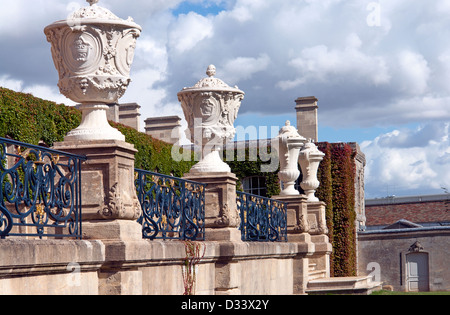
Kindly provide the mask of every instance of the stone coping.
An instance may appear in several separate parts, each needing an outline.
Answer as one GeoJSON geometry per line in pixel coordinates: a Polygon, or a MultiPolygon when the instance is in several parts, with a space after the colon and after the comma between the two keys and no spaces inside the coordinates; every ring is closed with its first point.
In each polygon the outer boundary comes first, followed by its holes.
{"type": "MultiPolygon", "coordinates": [[[[185,245],[182,241],[155,241],[145,240],[135,241],[63,240],[38,240],[9,239],[0,241],[0,276],[22,274],[26,270],[31,273],[39,272],[45,269],[51,269],[55,272],[64,272],[68,264],[75,263],[80,265],[82,270],[100,269],[102,265],[119,262],[123,264],[132,265],[136,267],[157,264],[167,264],[181,263],[186,258],[185,245]]],[[[301,244],[293,243],[258,243],[236,242],[203,242],[206,247],[205,255],[201,263],[214,262],[218,260],[247,260],[275,258],[279,259],[296,257],[301,251],[301,244]]]]}

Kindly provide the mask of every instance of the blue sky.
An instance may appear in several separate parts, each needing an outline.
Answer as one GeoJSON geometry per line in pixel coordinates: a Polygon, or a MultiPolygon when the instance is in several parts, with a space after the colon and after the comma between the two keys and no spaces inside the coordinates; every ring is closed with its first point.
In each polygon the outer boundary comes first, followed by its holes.
{"type": "MultiPolygon", "coordinates": [[[[139,102],[143,118],[166,115],[183,115],[176,94],[184,87],[191,86],[204,77],[208,64],[216,64],[217,76],[232,86],[237,85],[246,93],[236,125],[244,126],[282,126],[287,119],[295,121],[295,98],[315,95],[319,100],[319,140],[333,142],[358,142],[366,155],[366,197],[371,198],[395,195],[438,194],[443,192],[441,186],[450,187],[450,141],[449,136],[450,114],[450,18],[450,0],[216,0],[132,0],[100,0],[99,4],[109,9],[121,18],[131,17],[144,28],[138,42],[132,72],[132,83],[121,102],[139,102]]],[[[0,0],[0,39],[2,43],[0,54],[0,85],[71,105],[71,101],[61,96],[56,85],[58,77],[51,58],[50,47],[43,33],[43,28],[54,21],[63,19],[77,8],[87,5],[83,0],[10,1],[0,0]]]]}
{"type": "Polygon", "coordinates": [[[194,12],[200,15],[206,16],[211,15],[216,15],[227,9],[223,4],[217,3],[211,2],[213,3],[199,3],[181,2],[172,12],[174,16],[178,16],[182,14],[189,14],[190,12],[194,12]]]}

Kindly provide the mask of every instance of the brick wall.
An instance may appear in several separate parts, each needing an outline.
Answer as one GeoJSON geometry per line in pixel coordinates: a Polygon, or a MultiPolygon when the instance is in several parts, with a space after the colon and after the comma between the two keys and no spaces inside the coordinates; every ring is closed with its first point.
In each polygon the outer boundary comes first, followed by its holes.
{"type": "Polygon", "coordinates": [[[366,226],[388,225],[392,224],[402,219],[405,219],[412,222],[417,223],[450,222],[450,206],[446,200],[442,200],[440,201],[417,202],[411,203],[389,203],[387,200],[386,204],[370,205],[366,204],[366,209],[365,207],[367,221],[366,226]]]}

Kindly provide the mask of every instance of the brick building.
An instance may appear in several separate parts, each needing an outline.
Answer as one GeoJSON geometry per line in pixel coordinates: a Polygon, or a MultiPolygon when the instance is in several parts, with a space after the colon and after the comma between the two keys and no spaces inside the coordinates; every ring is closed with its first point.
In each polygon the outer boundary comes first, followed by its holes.
{"type": "Polygon", "coordinates": [[[392,225],[401,220],[406,220],[424,226],[441,226],[446,225],[450,226],[450,197],[447,193],[442,195],[404,197],[390,197],[378,199],[366,200],[365,210],[366,218],[366,225],[368,230],[382,229],[388,226],[392,225]]]}

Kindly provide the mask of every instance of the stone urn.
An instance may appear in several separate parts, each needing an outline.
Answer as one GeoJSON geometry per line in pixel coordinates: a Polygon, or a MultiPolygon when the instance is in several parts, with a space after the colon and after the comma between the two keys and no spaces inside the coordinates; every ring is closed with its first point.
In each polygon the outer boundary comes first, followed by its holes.
{"type": "Polygon", "coordinates": [[[193,166],[190,173],[207,173],[211,172],[230,173],[231,169],[227,164],[223,162],[220,156],[220,152],[226,143],[234,139],[236,131],[234,127],[234,123],[237,117],[245,93],[237,88],[233,88],[229,86],[221,80],[215,77],[216,73],[216,66],[210,65],[207,70],[208,77],[201,80],[194,86],[189,88],[185,88],[178,94],[188,126],[186,133],[187,137],[196,145],[202,147],[202,153],[200,162],[193,166]]]}
{"type": "Polygon", "coordinates": [[[278,148],[280,164],[280,171],[278,174],[279,178],[283,185],[283,189],[280,194],[282,196],[291,196],[300,195],[299,191],[295,189],[295,184],[300,175],[300,172],[298,168],[298,162],[300,151],[307,140],[299,134],[295,127],[291,126],[290,121],[286,121],[286,126],[282,127],[277,138],[278,142],[278,148]]]}
{"type": "Polygon", "coordinates": [[[130,18],[122,20],[110,11],[97,5],[98,0],[87,0],[90,6],[81,8],[73,13],[65,20],[58,21],[46,27],[44,32],[52,46],[51,50],[54,63],[59,75],[59,89],[62,94],[73,101],[82,104],[78,107],[82,112],[82,121],[79,127],[68,134],[64,140],[125,140],[124,136],[117,130],[111,127],[108,122],[106,112],[108,108],[107,104],[117,103],[124,94],[131,81],[130,76],[130,69],[133,61],[137,38],[139,37],[142,29],[130,18]]]}
{"type": "Polygon", "coordinates": [[[320,151],[314,143],[310,140],[304,147],[301,151],[299,157],[299,164],[300,164],[303,176],[303,180],[301,184],[302,189],[304,190],[309,202],[318,202],[319,200],[315,195],[316,189],[319,187],[320,183],[317,178],[318,168],[325,155],[324,153],[320,151]]]}

